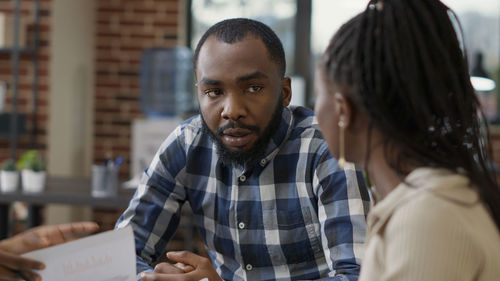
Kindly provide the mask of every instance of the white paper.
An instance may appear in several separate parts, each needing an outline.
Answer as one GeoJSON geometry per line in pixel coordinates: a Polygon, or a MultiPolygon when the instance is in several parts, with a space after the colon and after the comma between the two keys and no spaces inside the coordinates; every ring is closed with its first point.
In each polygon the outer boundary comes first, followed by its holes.
{"type": "Polygon", "coordinates": [[[45,270],[38,271],[44,281],[86,281],[90,280],[97,281],[136,281],[136,263],[135,246],[132,228],[128,226],[122,229],[109,231],[48,248],[27,253],[22,255],[44,262],[46,266],[45,270]]]}

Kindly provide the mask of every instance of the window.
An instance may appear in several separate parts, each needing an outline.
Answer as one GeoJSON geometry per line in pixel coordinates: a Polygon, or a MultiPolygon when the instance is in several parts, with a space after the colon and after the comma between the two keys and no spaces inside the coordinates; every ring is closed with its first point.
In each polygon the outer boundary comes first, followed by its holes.
{"type": "Polygon", "coordinates": [[[477,84],[473,82],[487,119],[489,121],[495,123],[499,123],[498,112],[498,102],[500,95],[500,1],[496,0],[443,0],[443,2],[455,11],[460,21],[463,32],[463,42],[466,48],[470,67],[471,75],[487,77],[495,81],[496,88],[492,89],[479,89],[477,84]]]}
{"type": "MultiPolygon", "coordinates": [[[[362,0],[338,0],[334,1],[328,0],[314,0],[312,4],[312,15],[311,19],[312,23],[311,30],[311,77],[314,77],[315,66],[318,59],[326,48],[329,42],[332,37],[342,25],[357,14],[363,11],[366,7],[368,1],[362,0]]],[[[313,106],[315,94],[309,94],[309,104],[313,106]]],[[[309,88],[310,92],[314,93],[314,85],[310,85],[309,88]]]]}
{"type": "Polygon", "coordinates": [[[282,41],[286,56],[287,66],[287,73],[290,73],[294,68],[295,36],[295,21],[297,8],[295,0],[261,0],[257,1],[243,0],[192,0],[191,9],[191,48],[194,49],[201,37],[208,28],[214,24],[224,19],[242,17],[254,19],[262,22],[271,27],[282,41]]]}
{"type": "MultiPolygon", "coordinates": [[[[496,89],[488,91],[478,91],[478,96],[489,121],[499,122],[498,113],[498,107],[500,95],[500,0],[443,0],[443,2],[456,12],[463,30],[463,41],[467,51],[471,73],[475,75],[479,75],[477,64],[481,52],[482,58],[483,73],[496,82],[496,89]]],[[[368,1],[364,0],[314,0],[312,10],[311,50],[312,54],[311,67],[315,64],[317,59],[327,46],[330,39],[343,23],[365,9],[368,1]]]]}

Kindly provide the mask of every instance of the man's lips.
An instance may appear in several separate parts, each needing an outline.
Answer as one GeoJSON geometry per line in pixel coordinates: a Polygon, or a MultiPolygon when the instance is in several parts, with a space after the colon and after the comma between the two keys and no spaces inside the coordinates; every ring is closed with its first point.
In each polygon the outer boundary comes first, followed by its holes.
{"type": "Polygon", "coordinates": [[[231,136],[236,137],[244,136],[249,134],[253,132],[252,131],[248,129],[240,128],[229,128],[223,131],[223,135],[227,135],[231,136]]]}
{"type": "Polygon", "coordinates": [[[241,148],[245,146],[251,142],[253,135],[254,132],[252,130],[241,128],[230,128],[225,130],[224,130],[222,134],[222,138],[224,142],[227,146],[241,148]]]}

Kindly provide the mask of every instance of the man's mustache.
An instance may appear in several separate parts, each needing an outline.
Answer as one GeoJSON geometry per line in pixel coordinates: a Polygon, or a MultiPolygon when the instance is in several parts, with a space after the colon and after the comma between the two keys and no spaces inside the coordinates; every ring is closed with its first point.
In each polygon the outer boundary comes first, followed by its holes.
{"type": "Polygon", "coordinates": [[[216,133],[217,133],[218,136],[222,136],[224,131],[227,129],[234,128],[240,128],[249,130],[259,133],[260,129],[259,127],[245,124],[240,122],[231,122],[231,121],[221,127],[218,128],[216,133]]]}

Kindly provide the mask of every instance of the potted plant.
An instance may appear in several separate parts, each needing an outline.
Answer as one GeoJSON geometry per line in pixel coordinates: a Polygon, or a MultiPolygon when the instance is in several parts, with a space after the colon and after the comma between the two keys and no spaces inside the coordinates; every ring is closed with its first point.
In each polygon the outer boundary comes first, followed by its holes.
{"type": "Polygon", "coordinates": [[[23,192],[28,193],[38,193],[43,191],[45,187],[46,175],[45,166],[45,160],[39,155],[37,150],[27,150],[21,157],[18,162],[18,167],[21,171],[21,176],[23,192]]]}
{"type": "Polygon", "coordinates": [[[18,172],[16,168],[16,162],[12,159],[7,159],[9,160],[5,161],[0,172],[0,190],[3,192],[15,192],[17,189],[19,181],[19,176],[18,172]]]}

